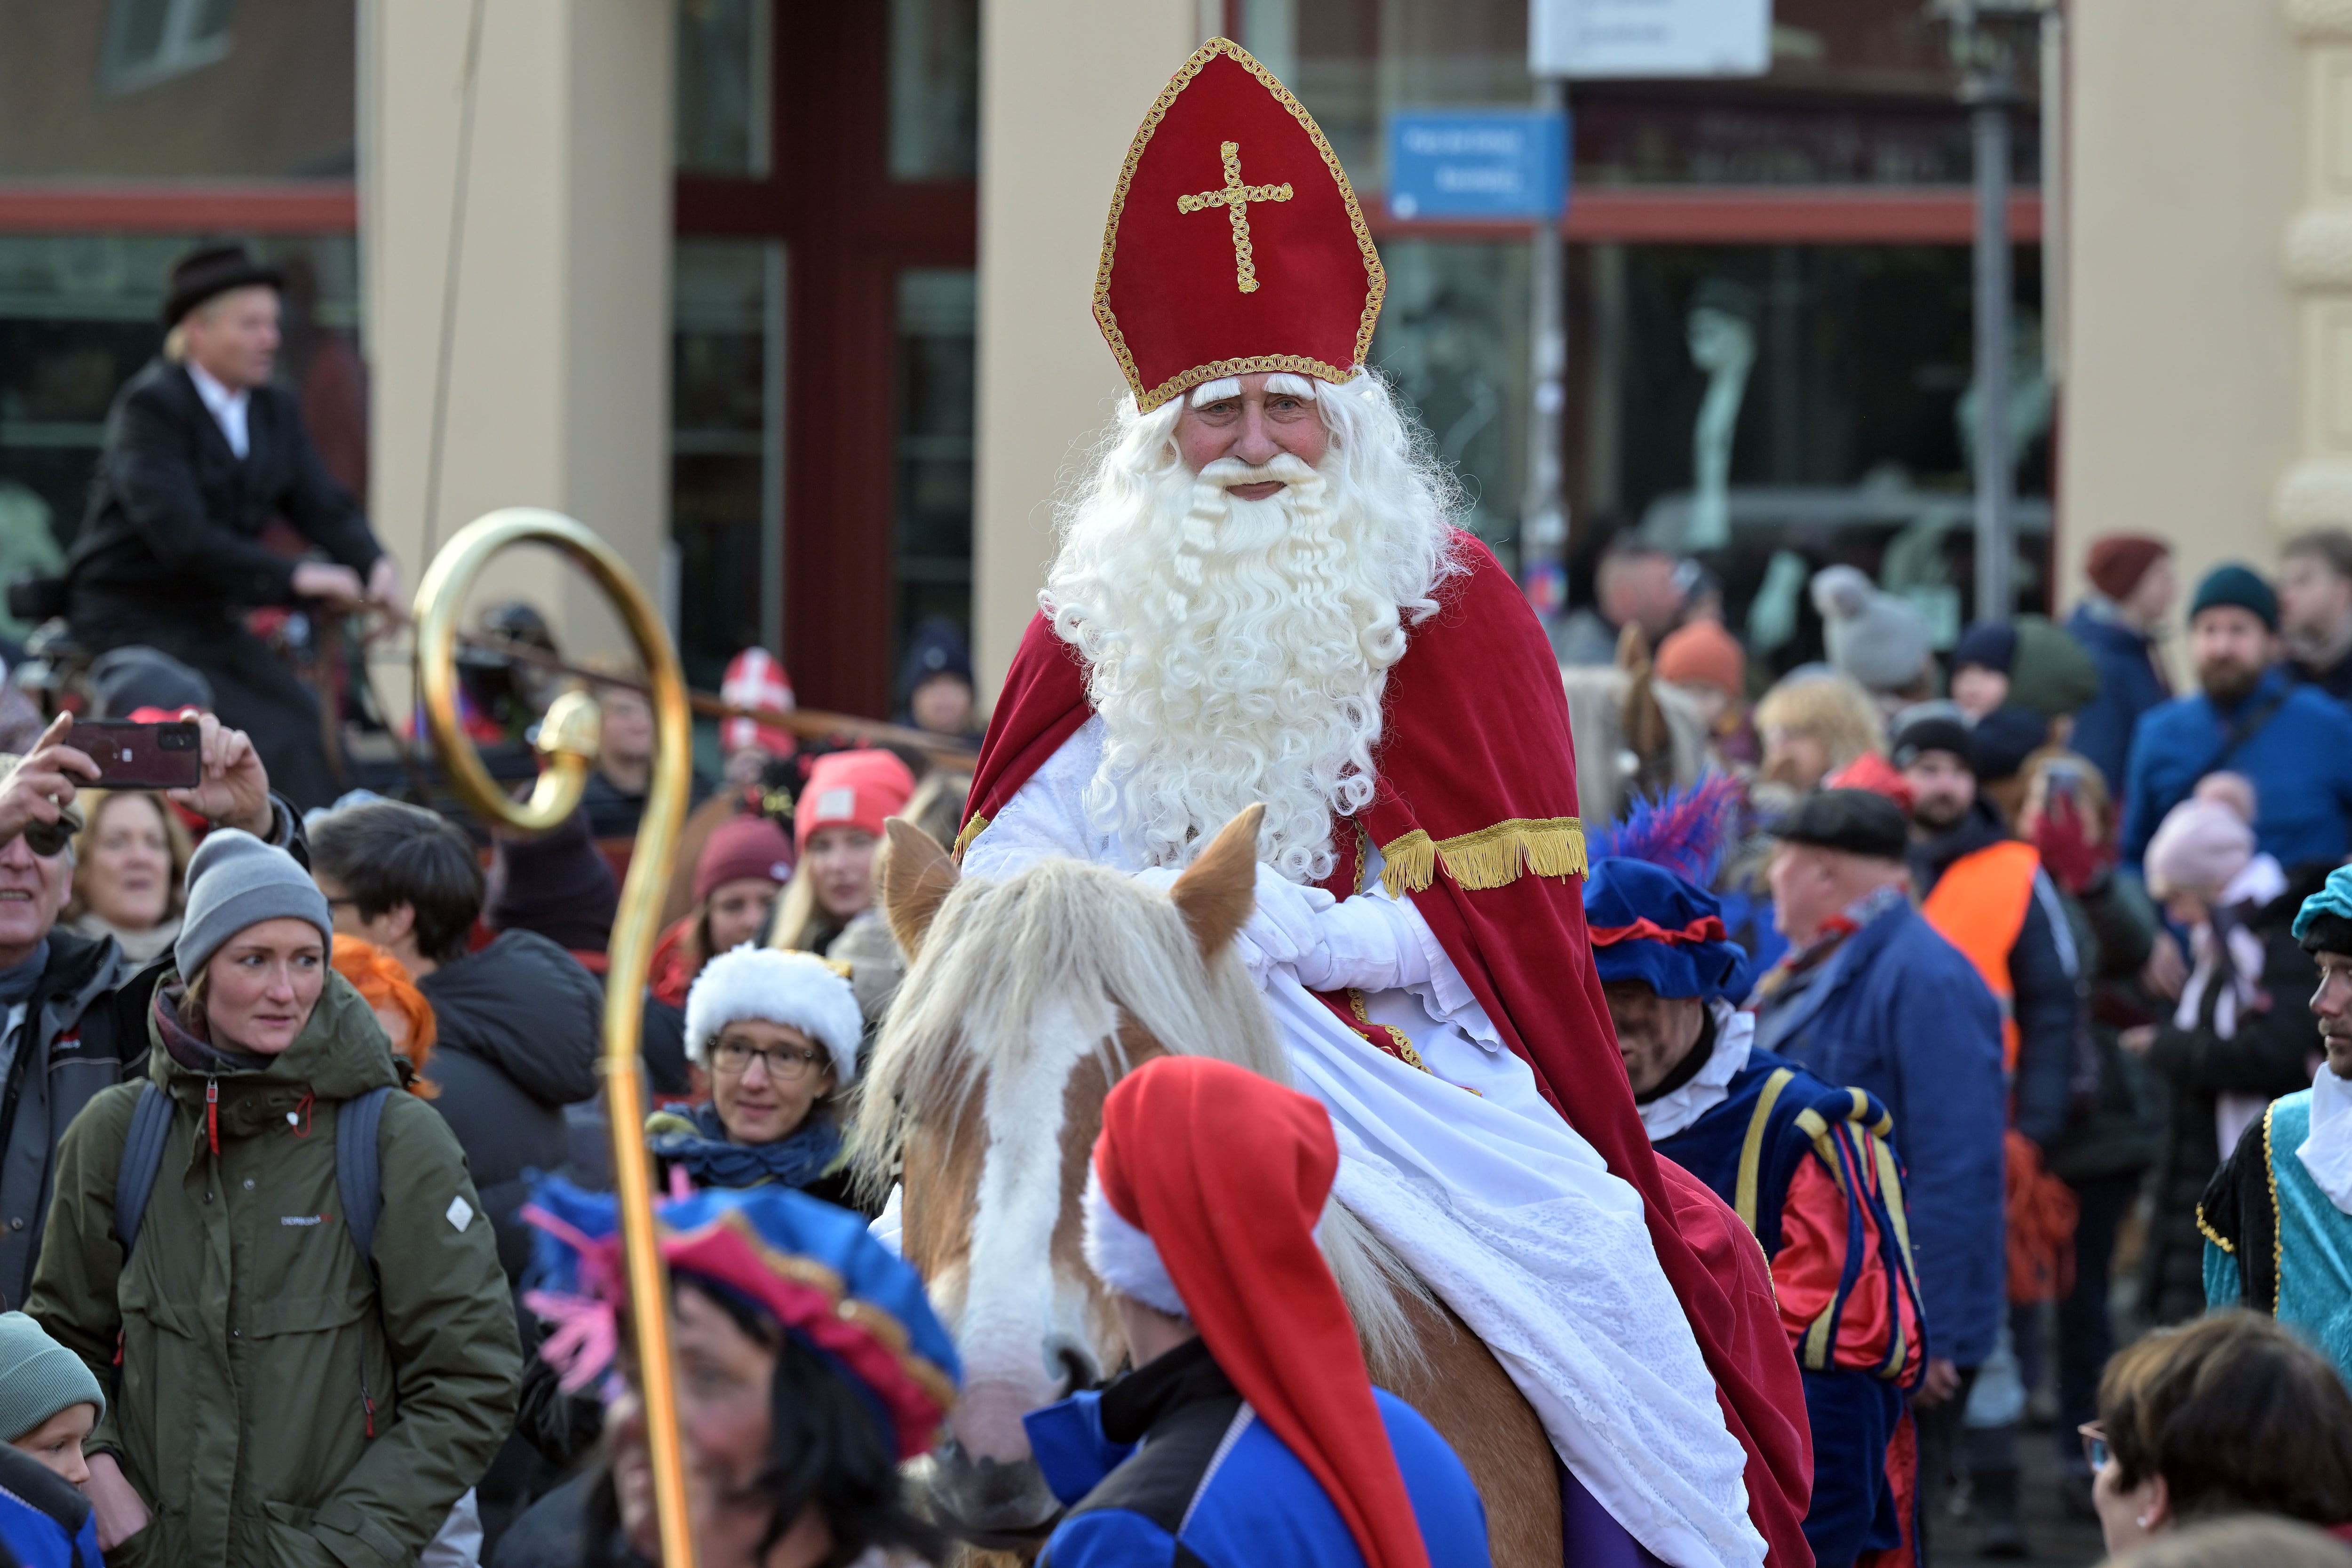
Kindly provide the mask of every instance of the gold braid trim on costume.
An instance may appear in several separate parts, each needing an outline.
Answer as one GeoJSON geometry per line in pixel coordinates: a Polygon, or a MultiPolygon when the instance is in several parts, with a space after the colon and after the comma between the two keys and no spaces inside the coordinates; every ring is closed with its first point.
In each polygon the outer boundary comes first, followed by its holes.
{"type": "Polygon", "coordinates": [[[2235,1255],[2236,1247],[2232,1242],[2219,1233],[2207,1220],[2201,1201],[2196,1207],[2195,1215],[2197,1227],[2204,1238],[2221,1249],[2225,1254],[2235,1255]]]}
{"type": "Polygon", "coordinates": [[[951,857],[960,865],[966,849],[988,826],[991,818],[975,814],[961,828],[951,846],[951,857]]]}
{"type": "Polygon", "coordinates": [[[1523,869],[1542,877],[1564,878],[1587,874],[1588,865],[1586,845],[1579,816],[1545,819],[1510,819],[1469,834],[1435,841],[1418,827],[1382,847],[1382,883],[1393,898],[1431,888],[1439,867],[1465,891],[1504,887],[1517,880],[1523,869]]]}

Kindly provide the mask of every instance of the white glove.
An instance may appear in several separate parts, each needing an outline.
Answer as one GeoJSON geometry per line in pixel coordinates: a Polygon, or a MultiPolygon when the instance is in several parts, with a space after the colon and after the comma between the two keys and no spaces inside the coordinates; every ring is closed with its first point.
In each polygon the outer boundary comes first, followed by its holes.
{"type": "Polygon", "coordinates": [[[1263,988],[1276,967],[1287,967],[1297,973],[1305,969],[1321,970],[1318,957],[1327,943],[1318,918],[1334,907],[1336,900],[1324,889],[1295,884],[1261,861],[1255,868],[1255,910],[1236,939],[1236,947],[1255,981],[1263,988]]]}

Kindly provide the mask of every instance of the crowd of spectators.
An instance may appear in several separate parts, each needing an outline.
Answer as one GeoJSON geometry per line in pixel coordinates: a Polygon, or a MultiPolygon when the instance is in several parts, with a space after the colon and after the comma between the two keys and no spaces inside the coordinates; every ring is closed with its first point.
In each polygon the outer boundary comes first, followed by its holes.
{"type": "MultiPolygon", "coordinates": [[[[2339,1303],[2352,1274],[2328,1260],[2352,1229],[2352,1118],[2340,1136],[2332,1119],[2352,1100],[2325,1064],[2336,1049],[2352,1082],[2352,920],[2330,924],[2326,880],[2352,847],[2352,534],[2328,531],[2289,542],[2277,578],[2227,562],[2185,584],[2164,541],[2122,534],[2093,541],[2083,562],[2085,588],[2062,621],[2025,615],[1936,637],[1919,607],[1845,564],[1822,569],[1811,583],[1824,658],[1773,679],[1728,628],[1670,599],[1675,563],[1628,544],[1603,557],[1602,594],[1571,654],[1608,659],[1603,629],[1657,639],[1656,675],[1705,706],[1713,782],[1677,799],[1727,799],[1707,888],[1752,966],[1755,1046],[1885,1105],[1901,1159],[1930,1353],[1913,1392],[1923,1527],[1961,1510],[1990,1555],[2024,1552],[2019,1433],[2039,1424],[2056,1433],[2068,1506],[2104,1520],[2113,1550],[2172,1551],[2118,1526],[2113,1499],[2166,1472],[2130,1440],[2078,1449],[2074,1432],[2111,1415],[2123,1371],[2159,1355],[2236,1354],[2260,1325],[2168,1333],[2116,1357],[2116,1344],[2232,1306],[2275,1314],[2325,1353],[2242,1357],[2243,1377],[2324,1382],[2329,1395],[2294,1415],[2326,1431],[2296,1462],[2335,1455],[2351,1429],[2336,1378],[2352,1361],[2339,1303]],[[2172,686],[2173,616],[2187,586],[2182,688],[2172,686]]],[[[2231,1479],[2194,1508],[2145,1510],[2164,1526],[2234,1509],[2345,1525],[2352,1498],[2295,1503],[2231,1479]]],[[[2195,1441],[2226,1447],[2225,1426],[2273,1417],[2239,1405],[2195,1441]]]]}

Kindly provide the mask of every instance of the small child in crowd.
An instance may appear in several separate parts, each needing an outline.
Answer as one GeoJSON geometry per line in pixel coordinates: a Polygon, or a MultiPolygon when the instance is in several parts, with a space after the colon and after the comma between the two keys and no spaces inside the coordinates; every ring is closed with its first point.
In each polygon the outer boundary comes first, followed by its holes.
{"type": "Polygon", "coordinates": [[[6,1449],[0,1449],[0,1549],[23,1568],[97,1568],[100,1559],[94,1513],[78,1488],[89,1477],[82,1448],[103,1413],[106,1401],[97,1380],[81,1360],[47,1334],[35,1321],[21,1311],[0,1312],[0,1433],[6,1433],[6,1449]]]}

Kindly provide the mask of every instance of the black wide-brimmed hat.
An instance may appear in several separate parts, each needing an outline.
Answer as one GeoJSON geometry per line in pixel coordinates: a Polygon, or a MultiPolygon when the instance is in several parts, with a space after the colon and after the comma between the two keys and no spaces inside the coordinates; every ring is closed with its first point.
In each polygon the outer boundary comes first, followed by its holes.
{"type": "Polygon", "coordinates": [[[280,269],[257,263],[241,245],[231,244],[202,247],[181,257],[171,268],[162,321],[168,328],[176,326],[188,313],[213,298],[236,289],[257,285],[283,290],[285,279],[280,269]]]}

